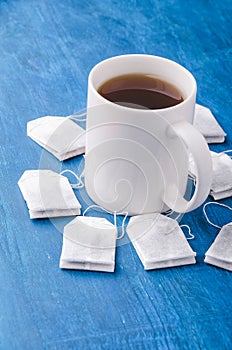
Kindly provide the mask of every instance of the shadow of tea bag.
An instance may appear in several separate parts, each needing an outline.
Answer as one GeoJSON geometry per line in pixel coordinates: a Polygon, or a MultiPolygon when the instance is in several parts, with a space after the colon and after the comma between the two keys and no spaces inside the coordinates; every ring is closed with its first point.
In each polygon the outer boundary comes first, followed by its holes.
{"type": "Polygon", "coordinates": [[[79,215],[81,206],[77,199],[67,178],[50,170],[26,170],[19,180],[18,185],[27,204],[29,211],[30,219],[68,216],[79,215]]]}
{"type": "Polygon", "coordinates": [[[203,106],[198,104],[196,104],[195,109],[194,121],[194,125],[203,135],[208,143],[222,143],[226,140],[225,139],[226,134],[222,128],[219,124],[209,108],[203,106]]]}
{"type": "Polygon", "coordinates": [[[127,233],[146,271],[147,270],[171,267],[192,264],[196,263],[195,256],[197,255],[192,250],[188,243],[186,238],[177,221],[161,214],[156,213],[154,214],[150,214],[135,216],[131,218],[127,227],[127,233]]]}
{"type": "Polygon", "coordinates": [[[71,269],[88,270],[108,272],[113,272],[115,267],[115,256],[117,232],[117,228],[107,220],[105,218],[93,217],[79,216],[64,227],[63,244],[60,260],[60,268],[65,269],[71,269]]]}
{"type": "MultiPolygon", "coordinates": [[[[222,152],[221,153],[211,152],[213,170],[212,185],[211,183],[210,195],[216,200],[218,200],[232,196],[232,160],[227,154],[222,152]]],[[[189,172],[194,179],[196,176],[196,171],[194,163],[190,155],[189,172]]]]}
{"type": "Polygon", "coordinates": [[[46,116],[27,122],[27,135],[33,140],[52,154],[61,161],[85,153],[85,130],[78,125],[68,117],[46,116]]]}
{"type": "Polygon", "coordinates": [[[206,253],[204,261],[209,264],[222,268],[227,270],[232,271],[232,223],[223,226],[217,236],[215,240],[206,253]]]}

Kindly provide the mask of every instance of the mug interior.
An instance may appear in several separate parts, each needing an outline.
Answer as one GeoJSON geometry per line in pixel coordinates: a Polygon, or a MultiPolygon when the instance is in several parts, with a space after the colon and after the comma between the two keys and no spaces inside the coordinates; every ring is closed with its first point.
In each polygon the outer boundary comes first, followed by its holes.
{"type": "Polygon", "coordinates": [[[90,73],[89,78],[89,83],[95,91],[105,82],[115,77],[126,74],[132,74],[136,73],[141,74],[152,75],[161,80],[168,82],[176,87],[181,93],[184,101],[192,96],[196,90],[196,82],[192,74],[182,66],[175,62],[168,59],[156,56],[139,54],[133,55],[125,55],[112,57],[101,62],[94,67],[90,73]]]}

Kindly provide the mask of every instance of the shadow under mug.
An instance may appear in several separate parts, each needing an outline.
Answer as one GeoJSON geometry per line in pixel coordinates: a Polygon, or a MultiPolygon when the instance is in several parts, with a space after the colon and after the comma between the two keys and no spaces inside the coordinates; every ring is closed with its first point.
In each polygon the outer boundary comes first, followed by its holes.
{"type": "Polygon", "coordinates": [[[90,72],[88,82],[87,120],[86,129],[85,181],[87,193],[94,202],[110,212],[126,212],[130,215],[134,215],[157,212],[164,212],[169,209],[183,213],[194,209],[201,205],[209,194],[212,175],[212,164],[208,146],[203,136],[192,126],[196,99],[196,81],[190,72],[176,62],[160,57],[149,55],[135,54],[112,57],[97,64],[90,72]],[[174,85],[181,91],[184,101],[177,105],[166,108],[154,110],[130,108],[111,102],[100,95],[97,90],[104,82],[117,76],[131,73],[149,74],[174,85]],[[188,177],[188,155],[191,151],[197,170],[196,184],[194,194],[189,201],[184,198],[188,177]]]}

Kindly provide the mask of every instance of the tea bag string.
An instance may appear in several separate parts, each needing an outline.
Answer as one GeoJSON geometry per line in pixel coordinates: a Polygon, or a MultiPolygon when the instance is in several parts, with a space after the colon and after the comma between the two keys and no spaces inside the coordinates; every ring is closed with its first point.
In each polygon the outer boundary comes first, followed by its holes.
{"type": "Polygon", "coordinates": [[[195,238],[196,237],[192,234],[190,226],[186,224],[182,224],[181,226],[180,224],[180,228],[186,227],[188,230],[188,234],[190,236],[185,238],[188,240],[190,240],[195,238]]]}
{"type": "Polygon", "coordinates": [[[122,221],[122,231],[121,235],[117,237],[117,240],[122,239],[124,237],[125,233],[125,222],[128,215],[128,212],[119,212],[117,213],[116,211],[112,212],[108,211],[102,207],[96,204],[92,204],[94,205],[91,205],[85,209],[82,215],[85,216],[86,212],[90,209],[95,208],[101,209],[103,211],[107,213],[115,215],[114,216],[114,225],[117,231],[117,215],[124,215],[124,217],[122,221]]]}
{"type": "Polygon", "coordinates": [[[86,121],[86,118],[82,119],[82,117],[86,116],[87,114],[86,110],[85,112],[78,114],[75,113],[71,115],[67,116],[67,118],[75,121],[80,121],[80,122],[84,121],[82,122],[86,121]]]}
{"type": "MultiPolygon", "coordinates": [[[[190,236],[185,238],[188,240],[190,240],[195,238],[196,237],[192,234],[190,226],[186,224],[181,224],[183,225],[179,225],[180,228],[185,227],[188,229],[188,234],[190,236]]],[[[170,209],[165,213],[167,217],[170,217],[174,212],[175,214],[175,211],[171,209],[170,209]]],[[[184,214],[180,213],[179,213],[174,220],[177,221],[178,221],[178,219],[184,214]]],[[[173,228],[173,229],[174,230],[176,227],[173,228]]],[[[172,230],[171,231],[172,233],[172,230]]]]}
{"type": "Polygon", "coordinates": [[[70,184],[73,189],[77,189],[85,187],[84,186],[84,182],[83,184],[82,177],[84,176],[84,172],[85,168],[79,176],[73,171],[68,169],[66,169],[62,171],[61,170],[60,175],[66,174],[64,173],[69,173],[73,175],[77,180],[77,183],[75,184],[70,184]]]}
{"type": "Polygon", "coordinates": [[[212,204],[220,206],[228,209],[232,211],[232,207],[229,206],[225,204],[217,202],[207,202],[209,203],[205,203],[203,207],[203,212],[206,219],[209,224],[216,228],[220,229],[223,227],[216,224],[209,220],[209,218],[206,212],[206,208],[208,205],[212,205],[212,204]]]}
{"type": "Polygon", "coordinates": [[[121,224],[122,230],[121,235],[117,237],[117,240],[119,240],[123,238],[125,234],[125,222],[127,218],[128,214],[128,212],[122,213],[118,213],[114,212],[114,224],[116,228],[117,226],[117,215],[124,215],[124,217],[122,221],[122,226],[121,224]]]}
{"type": "Polygon", "coordinates": [[[193,181],[193,184],[195,188],[196,186],[196,177],[190,174],[188,174],[189,179],[193,181]]]}

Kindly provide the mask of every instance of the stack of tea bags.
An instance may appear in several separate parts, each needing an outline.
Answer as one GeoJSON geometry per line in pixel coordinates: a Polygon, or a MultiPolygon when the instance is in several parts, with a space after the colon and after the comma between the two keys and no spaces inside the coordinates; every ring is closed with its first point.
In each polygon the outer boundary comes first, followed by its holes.
{"type": "Polygon", "coordinates": [[[80,210],[81,206],[75,195],[67,178],[50,170],[26,170],[18,181],[19,187],[26,202],[29,210],[30,219],[53,217],[67,216],[80,215],[80,210]]]}
{"type": "Polygon", "coordinates": [[[37,143],[51,153],[57,158],[61,161],[81,154],[85,152],[85,130],[78,125],[68,117],[46,116],[27,122],[27,135],[37,143]]]}
{"type": "Polygon", "coordinates": [[[196,104],[195,109],[194,121],[194,125],[203,135],[208,143],[221,143],[225,141],[225,138],[226,134],[217,121],[209,108],[203,106],[198,104],[196,104]]]}

